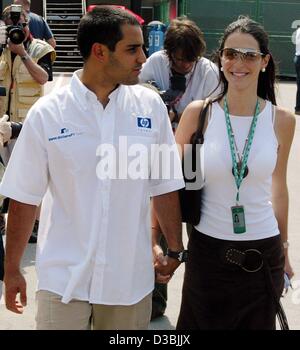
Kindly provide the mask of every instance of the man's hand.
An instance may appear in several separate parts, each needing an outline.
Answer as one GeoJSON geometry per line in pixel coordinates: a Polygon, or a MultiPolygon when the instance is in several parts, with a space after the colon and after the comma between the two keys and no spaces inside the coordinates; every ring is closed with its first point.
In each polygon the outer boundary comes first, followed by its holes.
{"type": "Polygon", "coordinates": [[[172,123],[175,119],[176,117],[176,116],[175,112],[171,109],[170,108],[169,114],[169,118],[172,123]]]}
{"type": "Polygon", "coordinates": [[[25,56],[27,52],[26,51],[24,46],[23,43],[19,44],[16,44],[12,43],[10,39],[8,39],[7,44],[7,48],[12,52],[20,56],[25,56]]]}
{"type": "Polygon", "coordinates": [[[0,45],[6,45],[7,39],[7,28],[4,21],[0,21],[0,45]]]}
{"type": "Polygon", "coordinates": [[[2,147],[3,147],[5,143],[9,141],[11,139],[12,133],[11,123],[8,121],[9,117],[8,115],[3,115],[2,119],[1,117],[0,120],[0,143],[2,147]]]}
{"type": "Polygon", "coordinates": [[[22,314],[27,303],[26,286],[26,282],[22,274],[18,271],[14,272],[10,272],[6,271],[4,278],[5,290],[5,296],[6,308],[11,311],[18,314],[22,314]],[[17,300],[17,294],[20,294],[20,301],[17,300]]]}
{"type": "Polygon", "coordinates": [[[19,314],[23,312],[23,308],[25,307],[27,302],[26,289],[26,282],[20,270],[21,262],[29,238],[32,231],[34,221],[36,217],[37,210],[37,206],[19,202],[10,198],[6,232],[6,244],[4,264],[4,273],[5,295],[6,306],[8,310],[19,314]],[[15,300],[20,293],[20,297],[19,301],[15,300]]]}

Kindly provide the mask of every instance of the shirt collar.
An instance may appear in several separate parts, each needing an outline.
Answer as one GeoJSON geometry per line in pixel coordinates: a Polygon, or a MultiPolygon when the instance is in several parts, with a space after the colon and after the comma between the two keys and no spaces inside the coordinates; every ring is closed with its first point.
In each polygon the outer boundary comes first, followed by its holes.
{"type": "MultiPolygon", "coordinates": [[[[84,85],[80,79],[81,75],[82,75],[83,69],[82,69],[75,71],[72,77],[71,82],[71,89],[75,96],[78,102],[84,110],[88,110],[91,103],[95,103],[99,101],[95,93],[90,90],[84,85]]],[[[113,99],[111,98],[117,99],[118,96],[122,85],[119,85],[117,88],[112,91],[109,95],[109,99],[113,99]]]]}
{"type": "Polygon", "coordinates": [[[77,101],[84,110],[88,110],[88,96],[90,95],[92,99],[98,100],[95,94],[91,91],[81,82],[80,78],[82,74],[83,69],[79,70],[75,71],[72,77],[71,82],[71,90],[75,96],[77,101]]]}

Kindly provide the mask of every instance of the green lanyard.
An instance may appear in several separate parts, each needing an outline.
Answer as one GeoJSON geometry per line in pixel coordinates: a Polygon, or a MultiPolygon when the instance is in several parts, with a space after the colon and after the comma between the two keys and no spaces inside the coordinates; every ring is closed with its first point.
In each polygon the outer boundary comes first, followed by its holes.
{"type": "Polygon", "coordinates": [[[225,94],[224,101],[224,108],[227,130],[231,153],[232,163],[233,165],[235,181],[237,189],[236,201],[237,205],[239,201],[239,191],[243,178],[248,159],[249,154],[252,143],[257,122],[257,118],[260,110],[260,104],[258,98],[256,104],[255,111],[249,132],[248,137],[248,141],[245,148],[242,160],[242,163],[240,171],[238,170],[238,166],[236,158],[235,147],[235,143],[233,131],[230,119],[227,100],[227,96],[225,94]]]}

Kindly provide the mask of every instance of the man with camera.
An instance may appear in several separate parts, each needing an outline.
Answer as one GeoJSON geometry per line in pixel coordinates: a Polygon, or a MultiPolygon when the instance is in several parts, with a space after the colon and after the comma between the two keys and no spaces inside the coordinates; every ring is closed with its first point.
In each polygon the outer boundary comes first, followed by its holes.
{"type": "Polygon", "coordinates": [[[156,52],[149,57],[143,67],[140,76],[140,82],[145,83],[154,83],[159,90],[162,98],[169,109],[171,121],[175,130],[184,109],[191,101],[198,99],[204,99],[213,93],[217,94],[218,78],[218,72],[216,66],[209,60],[203,57],[206,47],[203,34],[196,24],[192,21],[184,17],[180,17],[171,22],[166,32],[164,44],[164,50],[156,52]]]}
{"type": "MultiPolygon", "coordinates": [[[[5,8],[2,14],[2,20],[0,24],[0,84],[5,90],[4,96],[0,96],[0,116],[4,116],[0,119],[0,144],[5,147],[0,147],[0,153],[4,163],[6,165],[8,161],[15,142],[10,140],[17,138],[21,129],[24,120],[30,107],[43,95],[43,86],[48,80],[52,80],[52,63],[55,58],[55,51],[50,45],[43,41],[37,39],[33,39],[29,30],[27,13],[23,10],[21,5],[12,5],[5,8]]],[[[36,241],[36,237],[31,239],[36,241]]]]}
{"type": "Polygon", "coordinates": [[[14,0],[14,4],[22,5],[24,10],[25,10],[28,15],[29,19],[29,27],[30,31],[34,38],[44,40],[48,43],[54,48],[55,48],[56,44],[56,42],[53,34],[49,26],[43,17],[42,17],[35,13],[30,11],[31,1],[29,0],[14,0]]]}
{"type": "MultiPolygon", "coordinates": [[[[166,32],[164,44],[164,50],[156,52],[149,57],[143,67],[140,76],[140,82],[150,84],[158,89],[159,94],[168,108],[170,117],[174,133],[179,122],[180,117],[185,107],[191,102],[199,99],[203,100],[209,96],[218,94],[218,71],[215,65],[209,60],[203,57],[206,47],[203,34],[196,24],[192,21],[183,17],[172,20],[166,32]]],[[[167,284],[156,283],[152,301],[152,319],[162,315],[166,309],[167,301],[167,284]]],[[[166,253],[167,248],[158,223],[151,229],[158,232],[153,232],[153,236],[157,238],[157,244],[154,244],[154,254],[159,260],[163,254],[160,245],[166,253]]]]}
{"type": "Polygon", "coordinates": [[[4,9],[2,16],[3,21],[0,27],[0,44],[4,47],[0,59],[0,79],[1,83],[6,89],[6,96],[1,98],[0,116],[7,112],[11,121],[18,122],[23,122],[29,109],[39,97],[43,95],[43,86],[48,80],[52,80],[52,63],[55,58],[55,51],[51,46],[43,41],[37,39],[33,39],[28,28],[28,18],[26,12],[22,10],[22,6],[18,5],[12,5],[4,9]]]}

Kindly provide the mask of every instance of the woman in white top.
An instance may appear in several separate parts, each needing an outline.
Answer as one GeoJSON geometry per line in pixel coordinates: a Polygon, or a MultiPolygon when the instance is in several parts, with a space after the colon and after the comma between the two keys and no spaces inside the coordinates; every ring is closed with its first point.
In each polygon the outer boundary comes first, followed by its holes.
{"type": "MultiPolygon", "coordinates": [[[[181,309],[177,329],[275,329],[275,317],[277,312],[282,327],[286,327],[285,316],[279,302],[284,282],[284,270],[291,278],[294,274],[288,258],[287,224],[288,216],[288,192],[286,180],[287,163],[295,127],[295,115],[276,106],[274,89],[275,75],[274,61],[268,47],[268,35],[260,25],[247,17],[241,17],[226,28],[219,48],[217,62],[224,88],[220,96],[212,101],[210,111],[207,116],[204,132],[204,171],[205,183],[202,195],[201,221],[195,226],[189,241],[189,250],[184,281],[181,309]]],[[[189,143],[197,128],[199,117],[204,101],[194,101],[185,109],[176,133],[176,142],[182,146],[189,143]]]]}

